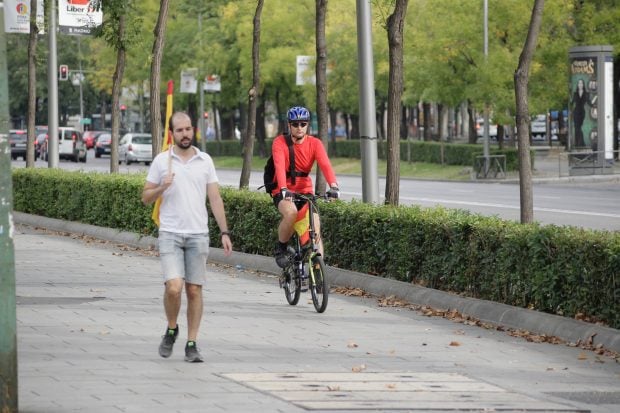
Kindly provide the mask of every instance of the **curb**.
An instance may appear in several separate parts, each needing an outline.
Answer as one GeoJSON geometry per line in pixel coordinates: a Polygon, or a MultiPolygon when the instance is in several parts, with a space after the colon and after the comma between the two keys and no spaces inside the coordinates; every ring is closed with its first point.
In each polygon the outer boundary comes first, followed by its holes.
{"type": "MultiPolygon", "coordinates": [[[[586,343],[591,340],[593,346],[600,345],[609,350],[620,352],[620,330],[601,326],[560,316],[489,301],[471,298],[393,280],[350,271],[328,266],[332,285],[344,287],[358,288],[377,296],[392,296],[410,303],[442,309],[453,309],[484,322],[559,338],[570,343],[586,343]]],[[[156,247],[156,238],[118,230],[13,211],[13,218],[16,223],[84,235],[143,248],[156,247]]],[[[225,256],[223,250],[218,248],[210,248],[209,260],[233,266],[239,265],[259,271],[278,275],[280,270],[271,257],[235,252],[229,257],[225,256]]]]}

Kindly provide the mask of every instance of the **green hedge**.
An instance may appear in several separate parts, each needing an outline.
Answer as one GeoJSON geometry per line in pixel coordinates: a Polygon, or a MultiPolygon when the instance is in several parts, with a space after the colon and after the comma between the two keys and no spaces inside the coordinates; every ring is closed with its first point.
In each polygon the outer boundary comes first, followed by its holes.
{"type": "MultiPolygon", "coordinates": [[[[400,157],[402,161],[441,163],[443,154],[443,162],[448,165],[456,165],[473,166],[475,157],[483,155],[482,145],[455,143],[447,143],[416,141],[400,141],[400,157]]],[[[361,159],[360,140],[348,140],[346,141],[330,142],[330,154],[337,157],[361,159]]],[[[242,145],[237,141],[209,141],[205,150],[213,156],[242,156],[242,145]]],[[[490,155],[506,155],[506,170],[511,171],[518,170],[518,151],[514,148],[505,148],[501,150],[497,148],[490,148],[490,155]]],[[[377,155],[379,159],[387,159],[387,142],[379,141],[377,145],[377,155]]],[[[267,140],[266,149],[270,154],[272,140],[267,140]]],[[[258,143],[254,144],[254,155],[259,156],[258,143]]],[[[531,161],[533,166],[534,158],[532,150],[531,161]]]]}
{"type": "MultiPolygon", "coordinates": [[[[620,235],[614,232],[595,231],[568,227],[526,225],[451,209],[435,208],[377,206],[356,202],[320,203],[327,262],[331,265],[465,295],[572,317],[579,313],[604,321],[614,328],[620,328],[620,235]]],[[[14,209],[18,211],[119,229],[147,235],[156,235],[156,228],[150,218],[152,207],[144,207],[140,200],[145,175],[115,175],[44,169],[19,169],[13,171],[14,209]]],[[[265,193],[221,188],[236,251],[265,255],[271,254],[276,235],[278,213],[265,193]]],[[[212,234],[219,232],[212,218],[210,222],[212,234]]],[[[214,246],[219,246],[219,237],[213,236],[214,246]]]]}

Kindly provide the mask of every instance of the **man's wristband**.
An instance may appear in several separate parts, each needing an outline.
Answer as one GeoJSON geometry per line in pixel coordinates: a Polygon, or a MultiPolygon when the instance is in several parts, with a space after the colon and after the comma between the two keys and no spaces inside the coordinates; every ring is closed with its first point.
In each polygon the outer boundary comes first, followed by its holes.
{"type": "Polygon", "coordinates": [[[219,234],[221,234],[221,236],[227,235],[229,238],[231,235],[232,234],[228,231],[223,231],[219,234]]]}

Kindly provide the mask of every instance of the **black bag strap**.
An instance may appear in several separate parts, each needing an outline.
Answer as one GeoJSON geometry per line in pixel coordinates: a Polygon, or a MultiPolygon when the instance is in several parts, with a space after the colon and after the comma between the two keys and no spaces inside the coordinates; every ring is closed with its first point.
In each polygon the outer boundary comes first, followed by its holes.
{"type": "Polygon", "coordinates": [[[297,174],[295,170],[295,157],[292,138],[290,134],[285,134],[284,137],[288,147],[289,151],[289,162],[290,166],[289,171],[286,175],[290,175],[292,185],[295,185],[296,181],[296,178],[297,174]]]}

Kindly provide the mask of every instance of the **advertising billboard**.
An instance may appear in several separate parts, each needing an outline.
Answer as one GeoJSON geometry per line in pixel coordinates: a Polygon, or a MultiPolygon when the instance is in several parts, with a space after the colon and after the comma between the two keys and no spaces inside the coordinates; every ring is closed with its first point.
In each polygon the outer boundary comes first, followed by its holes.
{"type": "Polygon", "coordinates": [[[103,20],[103,13],[100,6],[101,0],[58,0],[58,23],[60,32],[65,34],[78,35],[90,34],[94,28],[101,25],[103,20]]]}
{"type": "Polygon", "coordinates": [[[569,126],[571,132],[572,142],[571,147],[575,149],[589,148],[596,152],[598,145],[597,132],[597,122],[598,114],[597,103],[598,99],[597,92],[598,87],[597,74],[597,59],[595,55],[588,57],[582,57],[572,58],[570,62],[570,108],[572,117],[572,121],[569,126]]]}

